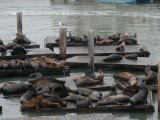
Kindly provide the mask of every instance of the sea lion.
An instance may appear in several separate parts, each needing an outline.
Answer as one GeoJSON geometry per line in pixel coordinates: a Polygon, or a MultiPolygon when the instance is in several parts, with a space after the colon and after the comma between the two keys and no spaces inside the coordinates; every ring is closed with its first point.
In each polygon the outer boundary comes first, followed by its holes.
{"type": "Polygon", "coordinates": [[[6,45],[7,49],[10,49],[18,45],[17,44],[17,43],[12,42],[14,43],[9,43],[6,45]]]}
{"type": "Polygon", "coordinates": [[[29,83],[32,83],[42,78],[43,76],[41,73],[37,72],[38,73],[33,73],[29,75],[28,80],[29,83]]]}
{"type": "Polygon", "coordinates": [[[0,45],[0,52],[4,52],[4,54],[7,50],[7,47],[3,45],[0,45]]]}
{"type": "Polygon", "coordinates": [[[70,102],[74,102],[81,101],[85,99],[86,99],[86,97],[79,95],[73,94],[69,94],[69,95],[61,99],[64,101],[70,102]]]}
{"type": "Polygon", "coordinates": [[[36,95],[35,91],[31,85],[30,86],[26,92],[20,97],[20,103],[22,104],[26,101],[28,101],[35,97],[36,95]]]}
{"type": "Polygon", "coordinates": [[[25,83],[18,83],[8,82],[4,84],[2,88],[2,93],[8,95],[15,94],[19,94],[24,92],[27,91],[27,84],[25,83]]]}
{"type": "Polygon", "coordinates": [[[119,41],[120,37],[120,34],[122,33],[115,33],[113,34],[109,36],[108,35],[108,39],[113,40],[115,42],[119,41]]]}
{"type": "Polygon", "coordinates": [[[126,45],[136,45],[137,43],[137,39],[132,37],[127,37],[120,39],[118,42],[118,44],[120,44],[124,42],[125,42],[126,45]]]}
{"type": "Polygon", "coordinates": [[[103,81],[92,79],[94,78],[86,77],[82,77],[81,80],[74,80],[77,86],[81,87],[84,86],[89,86],[98,84],[102,82],[103,81]]]}
{"type": "Polygon", "coordinates": [[[97,102],[97,106],[109,105],[120,104],[128,104],[129,103],[129,99],[130,97],[126,95],[112,95],[114,96],[110,96],[105,99],[104,99],[101,101],[97,102]]]}
{"type": "Polygon", "coordinates": [[[115,50],[117,51],[124,52],[125,48],[125,42],[122,42],[122,43],[117,46],[116,46],[115,50]]]}
{"type": "Polygon", "coordinates": [[[2,38],[1,40],[0,38],[0,45],[4,45],[3,42],[2,38]]]}
{"type": "Polygon", "coordinates": [[[90,98],[91,98],[93,102],[95,102],[99,101],[102,97],[102,93],[97,91],[93,91],[91,95],[90,94],[90,98]]]}
{"type": "Polygon", "coordinates": [[[77,109],[78,108],[89,108],[91,106],[92,102],[92,98],[88,97],[87,98],[81,101],[76,102],[77,109]]]}
{"type": "Polygon", "coordinates": [[[59,95],[51,94],[52,95],[48,94],[47,95],[45,94],[44,93],[44,98],[52,103],[58,103],[62,106],[66,106],[66,102],[61,99],[61,97],[57,96],[59,95]]]}
{"type": "Polygon", "coordinates": [[[122,59],[124,57],[121,55],[116,54],[112,54],[103,59],[104,62],[114,61],[118,61],[122,59]]]}
{"type": "Polygon", "coordinates": [[[120,72],[118,73],[113,74],[113,76],[115,79],[119,79],[124,81],[128,81],[133,77],[134,77],[136,76],[128,72],[120,72]]]}
{"type": "Polygon", "coordinates": [[[125,55],[125,58],[133,60],[137,60],[138,56],[137,54],[127,54],[129,55],[125,55]]]}
{"type": "Polygon", "coordinates": [[[48,86],[44,85],[39,85],[35,88],[36,90],[36,94],[38,95],[42,95],[46,93],[49,93],[50,90],[48,86]]]}
{"type": "Polygon", "coordinates": [[[21,107],[22,111],[24,109],[34,109],[39,110],[40,108],[40,103],[43,98],[43,96],[37,96],[28,101],[23,102],[22,106],[21,107]]]}
{"type": "Polygon", "coordinates": [[[39,105],[40,103],[40,108],[60,108],[62,106],[58,103],[53,103],[50,101],[44,98],[43,99],[42,98],[40,102],[39,105]]]}
{"type": "Polygon", "coordinates": [[[109,93],[107,95],[105,94],[102,95],[102,100],[103,100],[109,97],[109,96],[116,95],[117,95],[117,91],[115,86],[112,86],[109,93]]]}
{"type": "Polygon", "coordinates": [[[32,42],[23,34],[20,33],[16,34],[16,38],[12,41],[15,43],[22,45],[26,44],[30,44],[32,42]]]}
{"type": "Polygon", "coordinates": [[[27,54],[27,51],[26,50],[23,46],[17,45],[15,47],[14,45],[12,52],[11,50],[11,55],[23,55],[27,54]]]}
{"type": "Polygon", "coordinates": [[[136,104],[146,104],[147,102],[148,91],[145,85],[141,85],[139,88],[139,89],[138,93],[134,95],[129,99],[130,103],[135,105],[136,104]]]}
{"type": "Polygon", "coordinates": [[[94,91],[87,88],[79,88],[81,87],[78,88],[72,92],[83,96],[87,96],[87,98],[90,94],[91,96],[91,93],[94,91]]]}
{"type": "Polygon", "coordinates": [[[157,73],[151,70],[150,66],[149,65],[145,67],[145,75],[144,80],[145,80],[147,85],[151,85],[157,83],[157,73]]]}
{"type": "Polygon", "coordinates": [[[98,36],[95,38],[93,39],[97,42],[95,43],[100,45],[103,44],[108,44],[106,45],[111,44],[114,42],[114,41],[110,39],[106,38],[102,38],[99,36],[98,36]]]}
{"type": "Polygon", "coordinates": [[[84,39],[80,36],[72,36],[70,32],[69,31],[69,36],[67,37],[67,41],[70,42],[82,42],[82,39],[84,39]]]}

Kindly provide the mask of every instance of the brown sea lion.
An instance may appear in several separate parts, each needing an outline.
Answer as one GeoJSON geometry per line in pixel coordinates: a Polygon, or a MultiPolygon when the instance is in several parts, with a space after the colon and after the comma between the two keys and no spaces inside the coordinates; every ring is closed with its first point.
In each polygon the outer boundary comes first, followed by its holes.
{"type": "Polygon", "coordinates": [[[43,96],[37,96],[28,101],[23,102],[22,106],[20,107],[23,109],[34,109],[39,110],[40,108],[40,103],[43,98],[43,96]]]}
{"type": "Polygon", "coordinates": [[[109,96],[116,95],[117,95],[117,91],[115,86],[112,86],[111,90],[110,91],[107,95],[105,94],[103,94],[102,99],[103,100],[109,97],[109,96]]]}
{"type": "Polygon", "coordinates": [[[103,81],[92,79],[94,78],[87,77],[83,77],[85,78],[81,78],[81,80],[74,80],[77,86],[82,87],[82,86],[86,86],[95,85],[101,83],[103,81]]]}
{"type": "Polygon", "coordinates": [[[115,50],[117,51],[124,52],[125,48],[125,42],[122,42],[120,45],[116,46],[115,50]]]}
{"type": "Polygon", "coordinates": [[[114,95],[112,96],[107,97],[109,98],[104,99],[101,101],[97,102],[97,106],[108,105],[121,104],[128,104],[129,100],[130,97],[126,95],[114,95]]]}
{"type": "Polygon", "coordinates": [[[120,72],[118,73],[113,74],[113,77],[116,79],[125,80],[123,81],[128,81],[133,77],[134,77],[136,76],[128,72],[120,72]]]}

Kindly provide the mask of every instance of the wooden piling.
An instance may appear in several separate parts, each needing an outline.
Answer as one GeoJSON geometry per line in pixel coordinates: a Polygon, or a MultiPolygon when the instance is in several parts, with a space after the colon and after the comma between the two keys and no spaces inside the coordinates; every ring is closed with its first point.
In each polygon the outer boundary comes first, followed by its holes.
{"type": "Polygon", "coordinates": [[[66,37],[67,39],[67,29],[62,27],[60,28],[59,37],[59,47],[60,55],[60,59],[65,59],[66,57],[66,52],[67,42],[66,37]]]}
{"type": "Polygon", "coordinates": [[[158,78],[158,112],[160,112],[160,63],[159,61],[158,68],[158,76],[157,74],[158,78]]]}
{"type": "Polygon", "coordinates": [[[17,34],[22,34],[22,12],[18,12],[17,15],[17,34]]]}
{"type": "Polygon", "coordinates": [[[93,73],[94,69],[94,31],[88,31],[88,48],[89,60],[89,64],[88,64],[93,73]]]}

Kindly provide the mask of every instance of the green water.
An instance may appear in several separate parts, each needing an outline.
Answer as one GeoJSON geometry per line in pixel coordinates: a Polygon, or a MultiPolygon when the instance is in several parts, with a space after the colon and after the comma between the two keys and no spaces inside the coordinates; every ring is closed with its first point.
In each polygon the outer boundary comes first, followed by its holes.
{"type": "MultiPolygon", "coordinates": [[[[59,28],[58,22],[63,22],[70,32],[76,33],[82,33],[89,29],[93,29],[97,33],[105,35],[118,31],[118,32],[122,32],[127,31],[133,33],[137,33],[138,39],[138,43],[147,47],[151,52],[151,56],[159,59],[160,53],[160,34],[159,36],[160,28],[160,5],[158,4],[102,4],[98,3],[94,0],[0,0],[0,38],[6,43],[11,40],[15,39],[16,27],[16,12],[23,11],[23,32],[27,37],[41,45],[42,48],[44,45],[44,38],[47,36],[57,36],[59,28]]],[[[25,116],[48,115],[52,115],[52,113],[21,113],[20,109],[20,105],[18,99],[14,98],[6,99],[0,98],[0,103],[3,107],[2,113],[0,117],[18,117],[25,116]]],[[[156,94],[153,97],[153,104],[155,107],[155,112],[150,114],[146,113],[132,112],[116,112],[118,113],[113,112],[113,114],[118,120],[122,119],[123,120],[144,120],[148,119],[149,120],[158,120],[156,94]]],[[[25,81],[27,78],[20,78],[9,78],[1,79],[1,81],[25,81]]],[[[111,70],[105,69],[105,77],[110,77],[116,70],[111,70]]],[[[81,69],[72,70],[72,74],[75,74],[75,72],[83,72],[83,68],[79,68],[81,69]]],[[[109,84],[112,84],[112,81],[109,81],[109,84]]],[[[142,73],[138,73],[135,71],[138,75],[142,73]]]]}

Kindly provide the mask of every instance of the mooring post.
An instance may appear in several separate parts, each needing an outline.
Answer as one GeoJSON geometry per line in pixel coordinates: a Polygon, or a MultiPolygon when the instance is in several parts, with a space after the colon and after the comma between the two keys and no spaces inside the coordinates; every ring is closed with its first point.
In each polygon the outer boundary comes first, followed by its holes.
{"type": "Polygon", "coordinates": [[[18,12],[17,15],[17,34],[22,34],[22,12],[18,12]]]}
{"type": "Polygon", "coordinates": [[[59,37],[59,43],[60,57],[61,59],[65,59],[67,57],[66,54],[67,40],[66,41],[67,35],[67,28],[60,27],[62,28],[60,28],[59,37]]]}
{"type": "Polygon", "coordinates": [[[88,63],[89,66],[93,73],[94,71],[94,31],[90,31],[92,30],[88,31],[88,36],[87,34],[88,40],[88,47],[89,61],[89,65],[88,63]]]}
{"type": "Polygon", "coordinates": [[[160,61],[158,64],[158,76],[157,74],[158,78],[158,111],[160,114],[160,61]]]}

